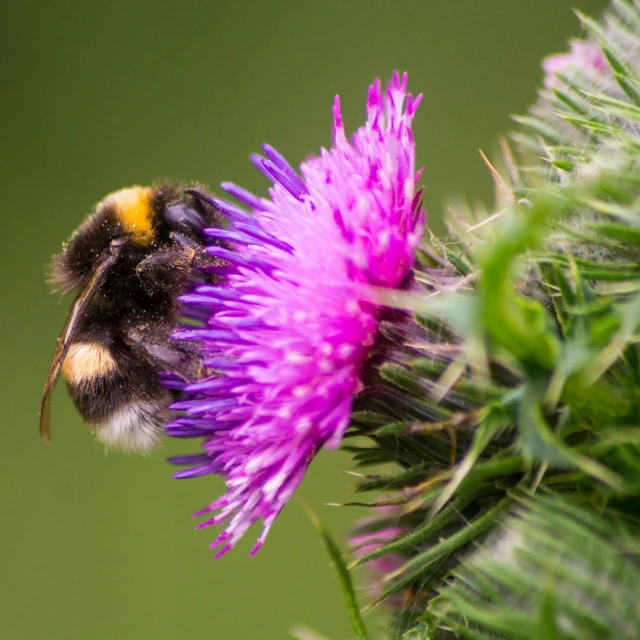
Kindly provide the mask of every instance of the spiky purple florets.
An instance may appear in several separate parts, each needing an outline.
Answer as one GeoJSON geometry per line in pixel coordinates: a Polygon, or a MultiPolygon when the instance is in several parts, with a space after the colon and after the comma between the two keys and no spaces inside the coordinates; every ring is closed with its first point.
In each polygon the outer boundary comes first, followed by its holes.
{"type": "Polygon", "coordinates": [[[233,250],[211,245],[207,252],[230,263],[217,271],[224,284],[202,285],[181,299],[191,314],[204,320],[204,328],[184,327],[176,337],[201,342],[206,365],[217,373],[210,378],[184,387],[188,399],[173,406],[186,414],[168,426],[168,434],[180,437],[205,437],[203,454],[171,460],[190,467],[176,474],[179,479],[215,473],[226,478],[227,493],[196,515],[218,512],[199,527],[231,521],[212,546],[224,545],[218,556],[229,550],[254,522],[261,518],[264,528],[253,553],[260,548],[272,523],[296,489],[320,446],[337,447],[349,422],[353,396],[360,388],[363,365],[377,337],[378,311],[374,287],[399,287],[410,271],[424,224],[415,168],[411,121],[421,97],[406,95],[406,76],[395,75],[383,97],[379,81],[369,89],[366,124],[348,141],[344,133],[338,97],[334,106],[334,146],[301,164],[300,177],[272,147],[263,146],[266,157],[252,157],[253,162],[273,182],[269,199],[260,199],[232,184],[222,184],[226,191],[250,209],[251,213],[228,202],[215,201],[231,223],[226,230],[207,229],[209,237],[226,242],[233,250]]]}

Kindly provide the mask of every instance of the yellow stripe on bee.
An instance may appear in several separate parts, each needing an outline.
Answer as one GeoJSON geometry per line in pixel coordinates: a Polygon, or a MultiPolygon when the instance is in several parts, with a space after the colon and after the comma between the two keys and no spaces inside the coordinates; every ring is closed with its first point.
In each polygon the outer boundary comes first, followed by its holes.
{"type": "Polygon", "coordinates": [[[153,189],[135,186],[115,192],[108,196],[105,202],[112,205],[116,212],[118,220],[126,233],[130,234],[136,241],[142,244],[147,244],[152,242],[154,238],[153,221],[153,213],[150,202],[153,189]]]}
{"type": "Polygon", "coordinates": [[[62,366],[62,374],[70,385],[77,385],[109,375],[117,369],[117,363],[107,348],[99,343],[72,343],[69,347],[67,354],[62,366]]]}

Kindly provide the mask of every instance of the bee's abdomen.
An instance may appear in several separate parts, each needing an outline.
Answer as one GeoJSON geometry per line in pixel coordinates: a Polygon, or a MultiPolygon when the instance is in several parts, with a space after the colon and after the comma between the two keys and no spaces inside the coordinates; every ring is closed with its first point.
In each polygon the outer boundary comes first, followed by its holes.
{"type": "Polygon", "coordinates": [[[156,368],[125,344],[103,344],[97,341],[85,342],[74,342],[70,346],[62,368],[62,373],[67,382],[71,397],[86,422],[96,430],[97,438],[108,445],[130,451],[147,452],[157,443],[169,418],[168,406],[171,400],[171,394],[159,385],[156,368]]]}
{"type": "Polygon", "coordinates": [[[117,362],[109,348],[98,342],[75,342],[70,345],[64,362],[62,366],[62,374],[70,386],[81,387],[90,387],[99,386],[107,378],[117,373],[118,367],[117,362]]]}

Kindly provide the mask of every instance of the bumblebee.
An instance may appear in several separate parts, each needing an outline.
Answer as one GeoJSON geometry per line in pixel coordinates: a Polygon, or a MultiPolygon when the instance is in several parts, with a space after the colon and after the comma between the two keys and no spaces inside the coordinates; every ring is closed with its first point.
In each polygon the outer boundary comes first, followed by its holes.
{"type": "Polygon", "coordinates": [[[154,446],[168,421],[172,392],[160,385],[158,371],[168,370],[187,380],[196,379],[202,372],[196,346],[173,342],[171,338],[179,313],[178,296],[186,290],[196,271],[219,265],[222,260],[208,256],[205,250],[205,228],[220,226],[220,214],[210,198],[195,189],[184,190],[170,183],[160,183],[152,187],[132,187],[112,193],[99,203],[52,260],[51,281],[58,291],[78,293],[57,343],[41,400],[40,435],[50,441],[50,395],[60,372],[66,381],[71,396],[83,419],[95,430],[99,441],[130,451],[147,452],[154,446]]]}

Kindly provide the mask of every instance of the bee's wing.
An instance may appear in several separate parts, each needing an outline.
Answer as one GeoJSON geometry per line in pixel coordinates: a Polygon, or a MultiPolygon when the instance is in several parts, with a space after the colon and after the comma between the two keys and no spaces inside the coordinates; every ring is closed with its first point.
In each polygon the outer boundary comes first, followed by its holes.
{"type": "Polygon", "coordinates": [[[56,345],[48,375],[45,384],[40,407],[40,434],[48,443],[50,440],[50,395],[53,389],[78,324],[103,281],[109,269],[115,261],[119,252],[119,247],[113,246],[100,256],[85,286],[74,303],[56,345]]]}

